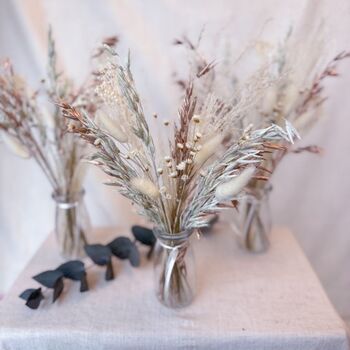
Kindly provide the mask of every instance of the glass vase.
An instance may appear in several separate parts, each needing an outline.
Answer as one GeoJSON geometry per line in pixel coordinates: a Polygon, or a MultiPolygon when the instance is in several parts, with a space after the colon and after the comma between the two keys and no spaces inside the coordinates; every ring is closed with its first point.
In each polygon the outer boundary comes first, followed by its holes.
{"type": "Polygon", "coordinates": [[[193,300],[195,293],[195,266],[193,250],[190,241],[192,231],[185,231],[175,234],[169,234],[155,227],[154,232],[157,239],[157,243],[154,258],[154,274],[155,278],[156,294],[160,302],[164,305],[170,308],[180,308],[189,305],[193,300]]]}
{"type": "Polygon", "coordinates": [[[269,194],[271,191],[271,186],[245,195],[239,202],[237,210],[234,216],[232,227],[239,243],[245,250],[255,253],[261,253],[267,251],[270,244],[268,236],[271,229],[271,213],[269,203],[269,194]]]}
{"type": "Polygon", "coordinates": [[[66,259],[82,258],[85,254],[84,247],[87,243],[87,237],[91,227],[89,218],[84,201],[84,196],[85,192],[83,190],[76,193],[71,193],[68,195],[64,195],[56,193],[52,195],[56,205],[55,214],[55,232],[60,254],[66,259]]]}

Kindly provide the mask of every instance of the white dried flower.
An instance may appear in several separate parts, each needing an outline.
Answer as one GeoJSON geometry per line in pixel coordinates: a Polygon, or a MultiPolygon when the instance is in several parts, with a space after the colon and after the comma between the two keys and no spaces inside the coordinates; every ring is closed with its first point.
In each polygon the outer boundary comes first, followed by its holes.
{"type": "Polygon", "coordinates": [[[145,195],[149,196],[151,198],[156,199],[159,195],[159,191],[155,184],[150,180],[146,178],[133,178],[131,181],[131,186],[145,195]]]}
{"type": "Polygon", "coordinates": [[[171,162],[172,158],[169,156],[165,156],[164,158],[165,162],[168,162],[166,163],[171,162]]]}
{"type": "Polygon", "coordinates": [[[187,149],[192,149],[193,145],[191,143],[187,142],[185,145],[187,149]]]}
{"type": "Polygon", "coordinates": [[[163,174],[163,168],[158,168],[157,171],[158,174],[161,175],[163,174]]]}
{"type": "Polygon", "coordinates": [[[16,155],[22,158],[28,158],[30,157],[30,153],[29,151],[19,140],[14,137],[3,131],[2,133],[1,131],[1,136],[2,140],[7,147],[11,151],[16,155]]]}
{"type": "Polygon", "coordinates": [[[186,160],[187,165],[188,164],[192,164],[193,162],[193,160],[189,158],[187,159],[186,160]]]}
{"type": "Polygon", "coordinates": [[[200,123],[201,118],[200,117],[199,115],[193,115],[192,120],[194,123],[200,123]]]}
{"type": "Polygon", "coordinates": [[[220,202],[231,200],[248,184],[255,171],[256,167],[247,167],[237,176],[229,181],[222,184],[218,185],[216,189],[215,194],[216,199],[220,202]]]}
{"type": "Polygon", "coordinates": [[[177,143],[177,148],[182,149],[184,148],[184,145],[181,143],[177,143]]]}
{"type": "Polygon", "coordinates": [[[168,126],[170,124],[169,120],[166,120],[163,122],[165,126],[168,126]]]}
{"type": "Polygon", "coordinates": [[[189,176],[187,175],[182,175],[181,178],[181,180],[185,182],[186,181],[188,180],[189,176]]]}
{"type": "Polygon", "coordinates": [[[121,143],[125,143],[128,141],[128,137],[126,133],[119,127],[116,125],[116,121],[114,121],[106,114],[103,111],[99,110],[96,114],[95,119],[95,123],[103,130],[112,136],[118,141],[121,143]]]}
{"type": "Polygon", "coordinates": [[[172,178],[176,178],[178,176],[178,172],[176,171],[173,172],[168,175],[172,178]]]}
{"type": "Polygon", "coordinates": [[[225,136],[221,135],[216,135],[211,139],[204,144],[203,145],[200,151],[199,151],[194,159],[195,164],[199,165],[199,166],[206,162],[207,160],[217,152],[225,136]]]}
{"type": "Polygon", "coordinates": [[[202,134],[199,132],[197,132],[195,136],[199,139],[202,138],[202,134]]]}
{"type": "Polygon", "coordinates": [[[179,163],[176,167],[177,170],[182,171],[186,168],[186,163],[183,161],[179,163]]]}

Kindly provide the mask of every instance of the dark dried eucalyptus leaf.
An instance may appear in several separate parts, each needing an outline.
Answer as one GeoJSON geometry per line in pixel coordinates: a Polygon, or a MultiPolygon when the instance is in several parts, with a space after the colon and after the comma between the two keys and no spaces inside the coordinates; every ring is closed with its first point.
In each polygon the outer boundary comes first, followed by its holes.
{"type": "Polygon", "coordinates": [[[32,309],[37,309],[39,306],[42,299],[44,298],[41,291],[41,288],[37,288],[39,289],[28,289],[21,293],[19,297],[25,300],[26,300],[26,306],[27,306],[32,309]]]}
{"type": "Polygon", "coordinates": [[[50,271],[45,271],[33,277],[34,281],[35,280],[44,286],[48,288],[54,288],[56,283],[59,279],[63,277],[63,273],[61,271],[57,270],[48,270],[50,271]]]}
{"type": "Polygon", "coordinates": [[[39,289],[41,290],[41,288],[36,289],[32,288],[28,289],[27,289],[20,294],[19,296],[21,299],[28,300],[30,296],[31,296],[33,292],[37,291],[39,289]]]}
{"type": "Polygon", "coordinates": [[[86,275],[84,263],[78,260],[73,260],[65,263],[59,266],[56,270],[61,271],[66,278],[74,280],[79,281],[83,278],[82,277],[86,275]]]}
{"type": "Polygon", "coordinates": [[[55,284],[53,294],[53,304],[56,301],[61,294],[63,290],[64,286],[63,280],[63,276],[62,278],[58,279],[55,284]]]}
{"type": "Polygon", "coordinates": [[[154,246],[156,242],[156,238],[154,235],[152,230],[145,227],[134,225],[131,230],[136,240],[137,240],[143,244],[146,245],[150,246],[154,246]]]}
{"type": "Polygon", "coordinates": [[[113,254],[117,257],[121,259],[128,259],[130,250],[133,243],[129,238],[125,237],[118,237],[108,244],[113,254]]]}
{"type": "Polygon", "coordinates": [[[107,265],[106,271],[105,274],[105,280],[110,281],[108,280],[113,280],[114,278],[114,273],[113,268],[111,260],[107,265]]]}
{"type": "Polygon", "coordinates": [[[80,281],[80,292],[84,292],[89,290],[88,283],[86,277],[86,275],[83,275],[80,281]]]}
{"type": "Polygon", "coordinates": [[[62,272],[66,278],[71,279],[76,281],[80,281],[80,291],[83,292],[88,290],[88,283],[87,283],[85,267],[83,262],[78,260],[73,260],[65,263],[59,266],[56,270],[58,270],[62,272]]]}
{"type": "Polygon", "coordinates": [[[128,257],[130,262],[133,267],[138,267],[140,264],[140,256],[139,251],[136,245],[133,242],[132,246],[130,246],[129,256],[128,257]]]}
{"type": "Polygon", "coordinates": [[[95,244],[93,245],[86,245],[84,248],[86,253],[91,259],[95,264],[102,266],[107,265],[111,260],[112,252],[111,254],[111,249],[107,246],[106,246],[99,244],[95,244]]]}

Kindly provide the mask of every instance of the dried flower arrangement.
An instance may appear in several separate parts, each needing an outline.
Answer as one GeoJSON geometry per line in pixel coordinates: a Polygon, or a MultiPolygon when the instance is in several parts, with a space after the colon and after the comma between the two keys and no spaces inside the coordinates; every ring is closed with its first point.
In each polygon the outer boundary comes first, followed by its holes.
{"type": "Polygon", "coordinates": [[[42,85],[39,90],[33,92],[27,87],[25,82],[16,74],[9,60],[2,62],[0,69],[0,128],[1,138],[4,144],[17,155],[24,158],[33,158],[45,174],[53,189],[53,198],[57,201],[56,220],[56,233],[58,237],[62,254],[69,256],[78,256],[86,242],[84,222],[79,219],[78,212],[81,206],[81,199],[83,192],[82,185],[85,169],[84,165],[81,161],[86,151],[82,141],[74,135],[65,132],[72,122],[62,118],[60,109],[53,102],[61,99],[65,99],[75,106],[93,113],[95,109],[93,83],[89,82],[76,91],[72,85],[56,68],[57,55],[53,38],[49,29],[48,42],[48,62],[47,79],[42,81],[42,85]]]}
{"type": "MultiPolygon", "coordinates": [[[[252,48],[248,48],[236,60],[228,50],[227,56],[219,63],[209,62],[199,51],[200,39],[195,45],[186,37],[175,40],[173,44],[185,47],[190,59],[191,71],[198,76],[204,70],[211,69],[205,78],[196,80],[195,90],[202,108],[206,108],[208,93],[213,93],[221,97],[223,102],[230,104],[236,109],[241,111],[241,118],[236,118],[233,127],[243,129],[252,125],[256,128],[264,128],[272,123],[281,126],[287,121],[293,124],[302,135],[316,123],[322,114],[322,106],[327,97],[324,93],[324,82],[327,78],[339,76],[336,69],[339,62],[344,59],[350,57],[350,52],[342,52],[335,56],[329,63],[325,63],[325,41],[323,37],[323,22],[311,21],[309,16],[315,16],[310,7],[299,27],[289,31],[284,41],[274,50],[271,44],[261,41],[256,41],[253,48],[255,52],[262,52],[263,63],[242,86],[235,70],[238,62],[252,48]],[[241,104],[242,99],[252,101],[243,107],[243,112],[241,104]],[[257,94],[263,95],[261,99],[256,98],[257,94]]],[[[259,181],[252,179],[248,186],[248,194],[240,204],[233,227],[242,245],[250,251],[258,252],[266,250],[269,244],[267,236],[270,223],[269,217],[259,212],[264,209],[267,214],[268,196],[272,188],[270,181],[259,181]]],[[[305,151],[317,154],[321,152],[320,148],[314,145],[304,147],[294,148],[287,144],[283,138],[269,147],[270,153],[259,166],[271,175],[282,159],[289,153],[299,153],[305,151]]],[[[183,80],[177,80],[180,87],[186,86],[183,80]]]]}
{"type": "MultiPolygon", "coordinates": [[[[174,124],[174,137],[168,140],[169,147],[160,151],[155,144],[147,123],[140,97],[137,92],[130,68],[130,57],[125,66],[120,64],[116,53],[106,45],[105,50],[106,63],[97,74],[96,93],[103,102],[96,114],[95,118],[85,110],[64,101],[60,103],[64,116],[73,121],[74,128],[69,129],[96,148],[89,158],[91,163],[96,165],[112,178],[108,185],[117,187],[120,193],[137,205],[140,213],[156,226],[155,234],[166,255],[165,262],[159,277],[160,281],[158,296],[163,303],[172,307],[184,305],[191,300],[184,261],[184,257],[188,248],[188,238],[195,229],[207,226],[214,214],[225,208],[232,207],[230,201],[238,199],[241,191],[251,178],[264,178],[258,169],[265,156],[277,141],[292,142],[297,133],[290,123],[286,122],[285,129],[275,124],[256,130],[251,127],[243,129],[234,127],[241,115],[235,106],[229,105],[212,95],[208,95],[204,106],[198,108],[197,99],[194,95],[192,82],[188,85],[183,103],[179,111],[179,122],[174,124]]],[[[251,99],[242,98],[239,103],[242,111],[252,103],[251,99]]],[[[253,98],[260,98],[259,94],[255,94],[253,98]]],[[[199,76],[208,73],[206,69],[199,76]]]]}

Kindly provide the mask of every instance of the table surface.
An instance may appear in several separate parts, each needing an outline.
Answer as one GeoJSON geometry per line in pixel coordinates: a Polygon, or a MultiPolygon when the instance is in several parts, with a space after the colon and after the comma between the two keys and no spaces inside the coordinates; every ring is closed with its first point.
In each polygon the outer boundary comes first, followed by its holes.
{"type": "MultiPolygon", "coordinates": [[[[284,228],[275,228],[271,234],[271,248],[267,253],[256,255],[248,254],[237,247],[231,233],[219,223],[213,235],[193,240],[196,257],[197,277],[197,294],[193,303],[186,308],[175,310],[167,309],[158,302],[154,293],[152,264],[145,259],[139,268],[132,268],[128,261],[113,260],[117,279],[109,282],[104,281],[104,268],[94,266],[88,270],[89,292],[79,294],[79,283],[68,282],[62,295],[55,304],[51,304],[51,293],[42,303],[38,310],[30,310],[18,296],[24,289],[39,286],[30,277],[42,271],[56,268],[62,261],[56,252],[54,236],[50,236],[20,276],[8,294],[0,303],[0,349],[8,350],[19,349],[71,350],[114,349],[238,349],[260,350],[287,349],[296,350],[317,349],[338,350],[349,349],[345,326],[333,308],[308,262],[291,233],[284,228]]],[[[97,232],[96,242],[108,242],[110,238],[127,234],[128,230],[116,229],[102,229],[97,232]]]]}

